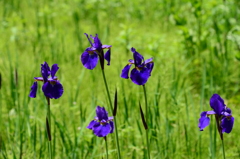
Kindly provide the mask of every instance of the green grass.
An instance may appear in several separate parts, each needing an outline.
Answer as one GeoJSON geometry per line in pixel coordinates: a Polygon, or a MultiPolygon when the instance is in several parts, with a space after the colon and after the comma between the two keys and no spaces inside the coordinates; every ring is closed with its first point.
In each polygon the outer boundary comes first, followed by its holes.
{"type": "MultiPolygon", "coordinates": [[[[2,0],[0,4],[0,72],[1,76],[0,99],[0,158],[48,158],[48,142],[45,125],[47,106],[45,98],[40,88],[35,99],[27,97],[35,77],[40,77],[40,66],[45,60],[50,65],[57,63],[60,68],[57,75],[64,88],[64,94],[59,100],[51,100],[51,116],[52,146],[54,158],[106,158],[104,138],[98,138],[86,127],[95,115],[95,109],[97,105],[103,106],[111,113],[99,65],[93,70],[88,70],[83,67],[80,61],[80,55],[89,44],[84,32],[93,35],[98,34],[103,44],[112,45],[111,66],[105,66],[105,72],[112,100],[114,100],[115,87],[118,91],[118,112],[117,117],[121,154],[123,158],[131,158],[135,159],[147,157],[146,149],[145,131],[141,121],[139,106],[139,100],[144,106],[144,93],[142,87],[120,77],[121,70],[132,56],[129,48],[134,47],[147,59],[154,56],[154,68],[151,76],[146,84],[149,112],[148,116],[151,157],[156,159],[163,158],[169,159],[196,158],[206,158],[217,159],[222,157],[221,141],[216,128],[215,121],[211,119],[211,125],[201,133],[198,128],[198,119],[201,112],[210,110],[209,99],[213,93],[218,93],[224,98],[225,102],[232,110],[235,121],[233,131],[229,134],[224,134],[226,158],[236,158],[240,157],[239,140],[239,120],[240,115],[238,109],[240,97],[239,45],[239,0],[230,0],[225,2],[217,0],[204,0],[200,1],[192,0],[176,1],[156,0],[144,1],[140,0],[129,1],[71,0],[73,1],[55,0],[34,1],[2,0]]],[[[116,158],[117,152],[114,134],[109,134],[108,139],[108,148],[109,158],[116,158]]]]}

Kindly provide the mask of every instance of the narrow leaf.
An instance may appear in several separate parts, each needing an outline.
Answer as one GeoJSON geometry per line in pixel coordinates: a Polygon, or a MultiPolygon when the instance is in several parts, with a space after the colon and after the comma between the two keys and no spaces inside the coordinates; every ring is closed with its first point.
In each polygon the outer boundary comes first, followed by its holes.
{"type": "Polygon", "coordinates": [[[145,120],[143,111],[142,110],[140,102],[139,103],[140,109],[141,119],[142,117],[142,122],[143,124],[145,129],[147,130],[148,128],[147,124],[145,120]]]}
{"type": "Polygon", "coordinates": [[[117,101],[118,103],[117,96],[117,88],[115,92],[114,105],[113,116],[116,116],[117,112],[117,101]]]}
{"type": "Polygon", "coordinates": [[[51,141],[51,132],[48,120],[48,118],[46,118],[46,127],[49,141],[51,141]]]}

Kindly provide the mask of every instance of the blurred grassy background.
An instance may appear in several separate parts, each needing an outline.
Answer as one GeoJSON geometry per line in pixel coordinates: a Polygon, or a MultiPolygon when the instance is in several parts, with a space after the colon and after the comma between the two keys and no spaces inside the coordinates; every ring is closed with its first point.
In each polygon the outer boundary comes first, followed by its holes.
{"type": "MultiPolygon", "coordinates": [[[[232,111],[235,118],[235,125],[231,134],[224,134],[226,155],[228,159],[240,157],[239,136],[239,120],[240,115],[238,110],[240,95],[239,79],[240,75],[239,67],[240,53],[240,0],[226,0],[225,2],[217,0],[185,0],[181,1],[153,0],[146,1],[140,0],[129,1],[123,0],[118,1],[110,0],[44,0],[40,1],[22,0],[0,0],[0,57],[0,72],[1,78],[0,101],[1,110],[0,115],[0,144],[1,158],[48,158],[47,139],[45,128],[46,102],[40,88],[35,99],[30,99],[28,96],[34,77],[40,77],[40,66],[45,60],[50,65],[57,63],[60,68],[57,75],[64,87],[64,94],[59,100],[51,100],[53,147],[53,155],[57,158],[103,158],[105,151],[103,139],[95,137],[90,130],[85,128],[95,115],[95,109],[97,105],[104,106],[110,111],[99,65],[93,70],[86,70],[78,59],[89,43],[84,33],[93,34],[98,34],[103,44],[112,45],[111,65],[104,67],[112,98],[117,87],[119,95],[118,127],[122,157],[137,159],[146,157],[145,150],[144,129],[142,125],[138,106],[138,102],[144,103],[142,88],[134,84],[129,80],[121,79],[120,74],[122,69],[132,57],[130,47],[134,47],[147,59],[154,56],[155,65],[151,77],[146,85],[150,110],[149,117],[151,121],[150,130],[151,154],[153,158],[179,159],[186,158],[222,158],[221,143],[214,121],[203,132],[199,132],[198,123],[200,112],[210,110],[209,99],[214,92],[220,94],[232,111]]],[[[117,154],[113,135],[109,135],[109,158],[116,158],[117,154]]]]}

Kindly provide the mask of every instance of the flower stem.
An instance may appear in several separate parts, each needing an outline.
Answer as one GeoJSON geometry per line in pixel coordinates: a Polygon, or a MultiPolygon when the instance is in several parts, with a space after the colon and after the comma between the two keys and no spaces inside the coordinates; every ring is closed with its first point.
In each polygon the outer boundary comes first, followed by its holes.
{"type": "Polygon", "coordinates": [[[46,122],[46,126],[48,137],[48,141],[49,139],[48,144],[49,154],[49,158],[52,159],[52,152],[51,137],[51,124],[50,109],[50,98],[46,97],[47,101],[47,113],[46,122]]]}
{"type": "Polygon", "coordinates": [[[225,153],[224,144],[224,140],[222,138],[222,147],[223,155],[223,159],[225,159],[225,153]]]}
{"type": "Polygon", "coordinates": [[[104,137],[106,149],[106,158],[108,159],[108,150],[107,137],[106,136],[104,137]]]}
{"type": "MultiPolygon", "coordinates": [[[[144,96],[145,100],[145,118],[146,116],[145,120],[148,125],[148,109],[147,98],[145,85],[143,85],[144,96]]],[[[148,137],[148,129],[146,129],[146,137],[147,147],[148,159],[150,159],[150,147],[148,137]]]]}
{"type": "MultiPolygon", "coordinates": [[[[118,136],[117,121],[116,116],[114,116],[115,131],[115,135],[116,143],[118,151],[118,159],[121,159],[120,149],[118,136]]],[[[104,81],[105,87],[107,92],[108,98],[112,113],[113,113],[113,107],[109,91],[106,79],[104,70],[102,68],[102,73],[104,81]]]]}

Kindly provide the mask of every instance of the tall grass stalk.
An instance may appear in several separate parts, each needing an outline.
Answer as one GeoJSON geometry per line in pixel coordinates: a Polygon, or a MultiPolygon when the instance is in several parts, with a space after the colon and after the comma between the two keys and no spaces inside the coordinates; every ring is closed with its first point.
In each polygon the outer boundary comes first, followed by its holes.
{"type": "MultiPolygon", "coordinates": [[[[115,115],[114,117],[115,131],[115,135],[116,143],[118,151],[118,159],[121,159],[120,147],[119,144],[118,134],[117,123],[117,119],[115,115]]],[[[101,69],[102,71],[103,78],[105,86],[107,93],[108,98],[112,113],[113,115],[113,107],[109,91],[105,75],[104,69],[101,69]]]]}
{"type": "MultiPolygon", "coordinates": [[[[144,96],[145,102],[145,118],[146,116],[145,120],[148,125],[148,110],[147,97],[145,85],[143,85],[144,96]]],[[[150,148],[148,136],[148,129],[146,129],[146,137],[147,147],[148,155],[148,159],[150,159],[150,148]]]]}

